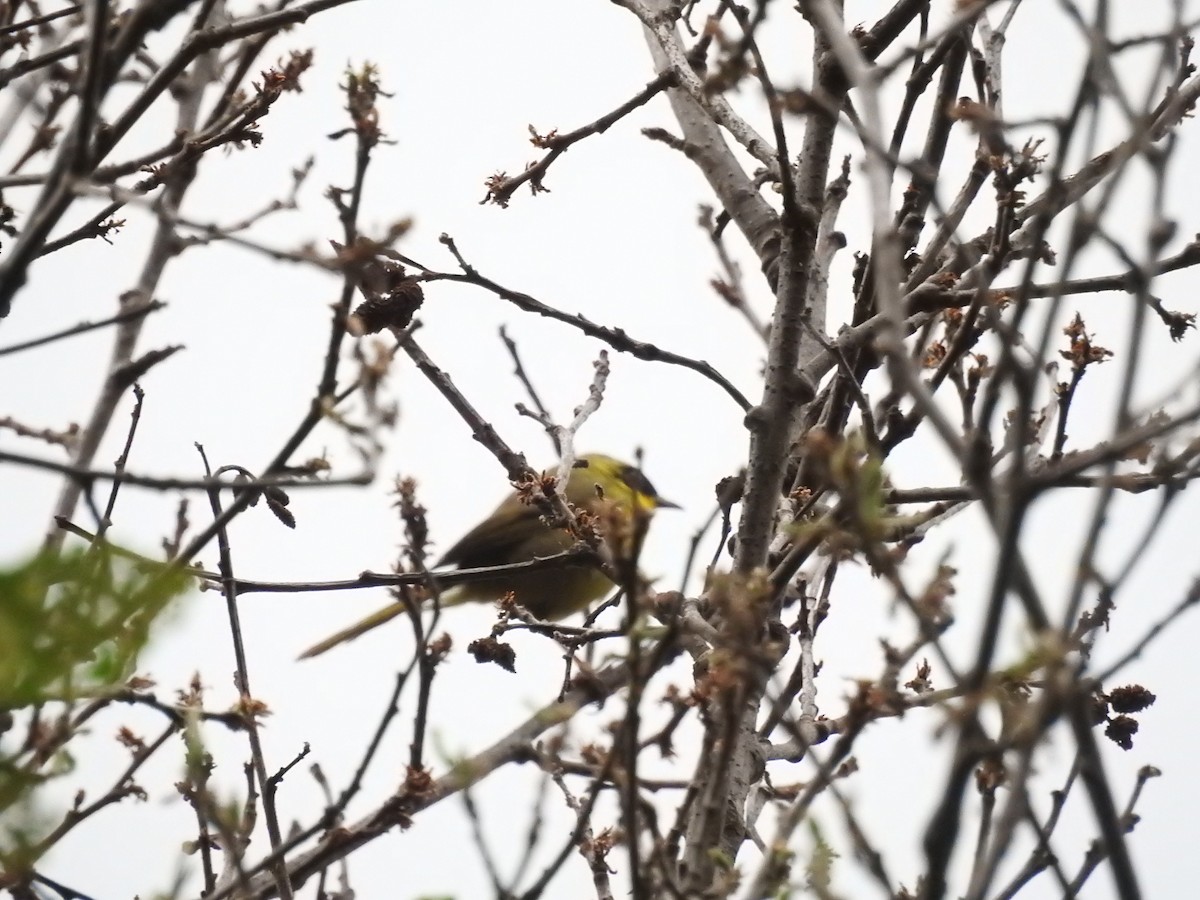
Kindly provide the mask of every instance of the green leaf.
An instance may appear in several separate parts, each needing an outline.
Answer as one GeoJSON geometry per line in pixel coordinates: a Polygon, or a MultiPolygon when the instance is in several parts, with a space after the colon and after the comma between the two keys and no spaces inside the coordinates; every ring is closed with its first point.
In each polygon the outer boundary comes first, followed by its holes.
{"type": "Polygon", "coordinates": [[[61,553],[42,553],[18,567],[0,571],[0,709],[17,709],[52,700],[68,700],[97,694],[120,684],[132,673],[138,652],[147,644],[151,627],[173,600],[189,588],[192,579],[186,572],[146,560],[132,560],[101,550],[83,549],[61,553]]]}
{"type": "Polygon", "coordinates": [[[806,867],[807,887],[819,898],[832,898],[833,865],[838,855],[826,839],[817,820],[809,818],[808,824],[810,835],[814,843],[812,854],[806,867]]]}

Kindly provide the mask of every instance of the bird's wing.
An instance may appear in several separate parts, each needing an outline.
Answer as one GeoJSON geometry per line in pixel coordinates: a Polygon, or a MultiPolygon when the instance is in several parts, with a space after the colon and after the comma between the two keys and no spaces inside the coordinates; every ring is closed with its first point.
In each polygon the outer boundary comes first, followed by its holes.
{"type": "MultiPolygon", "coordinates": [[[[468,533],[446,552],[439,564],[467,568],[481,568],[516,561],[515,556],[520,546],[547,529],[536,507],[521,502],[515,494],[500,504],[494,513],[468,533]]],[[[350,641],[391,620],[405,611],[405,606],[398,602],[392,602],[348,627],[311,646],[300,655],[301,659],[315,657],[343,643],[350,641]]],[[[451,598],[446,606],[457,605],[451,598]]],[[[468,599],[466,595],[457,602],[468,599]]]]}
{"type": "Polygon", "coordinates": [[[494,513],[466,534],[444,554],[439,565],[452,565],[462,569],[492,566],[518,561],[518,549],[532,539],[549,530],[537,507],[522,502],[515,494],[503,501],[494,513]]]}

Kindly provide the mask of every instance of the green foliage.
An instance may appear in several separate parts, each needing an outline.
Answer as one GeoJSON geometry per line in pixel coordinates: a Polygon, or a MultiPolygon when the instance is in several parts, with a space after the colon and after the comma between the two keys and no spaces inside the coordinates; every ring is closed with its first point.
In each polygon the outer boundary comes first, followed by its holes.
{"type": "Polygon", "coordinates": [[[0,710],[13,710],[53,700],[68,700],[94,695],[120,683],[131,674],[136,656],[148,640],[150,628],[169,603],[187,589],[191,580],[188,573],[146,561],[134,562],[103,551],[80,550],[56,554],[42,553],[19,567],[0,571],[0,710]]]}
{"type": "Polygon", "coordinates": [[[105,550],[83,549],[59,554],[43,553],[16,567],[0,570],[0,739],[17,724],[14,712],[37,706],[41,724],[34,744],[15,748],[0,741],[0,810],[5,824],[0,829],[0,863],[9,871],[20,871],[35,861],[42,847],[35,836],[45,834],[57,816],[49,816],[38,802],[38,787],[74,769],[74,760],[69,750],[71,702],[101,696],[122,686],[132,673],[138,652],[146,645],[152,624],[192,582],[188,573],[148,560],[127,558],[105,550]],[[50,717],[42,706],[57,702],[68,706],[50,717]]]}
{"type": "Polygon", "coordinates": [[[819,825],[813,818],[808,823],[810,835],[814,843],[812,854],[806,866],[807,885],[810,892],[819,898],[833,898],[832,886],[834,861],[839,857],[826,839],[819,825]]]}

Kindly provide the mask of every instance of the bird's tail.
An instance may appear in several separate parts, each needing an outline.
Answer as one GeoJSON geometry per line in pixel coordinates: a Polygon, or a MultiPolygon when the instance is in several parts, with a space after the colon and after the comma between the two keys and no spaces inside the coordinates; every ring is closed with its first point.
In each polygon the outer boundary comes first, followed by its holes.
{"type": "Polygon", "coordinates": [[[299,659],[305,659],[315,657],[343,643],[350,641],[383,624],[406,611],[404,603],[393,602],[371,614],[350,626],[313,645],[300,654],[299,659]]]}

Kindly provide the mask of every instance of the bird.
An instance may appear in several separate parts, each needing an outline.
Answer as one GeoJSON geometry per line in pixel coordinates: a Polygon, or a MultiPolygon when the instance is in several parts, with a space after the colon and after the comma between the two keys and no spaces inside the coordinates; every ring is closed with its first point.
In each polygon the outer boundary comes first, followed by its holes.
{"type": "MultiPolygon", "coordinates": [[[[541,510],[514,490],[485,518],[446,552],[437,566],[453,566],[460,569],[487,568],[528,561],[567,551],[578,541],[563,528],[553,527],[543,519],[541,510]]],[[[603,571],[589,564],[497,574],[493,577],[468,582],[441,592],[439,602],[442,609],[472,602],[496,602],[511,591],[518,602],[537,618],[560,621],[603,597],[615,585],[603,571]]],[[[614,521],[603,513],[614,508],[628,519],[631,512],[649,517],[658,509],[680,507],[660,496],[638,467],[603,454],[580,455],[568,478],[564,497],[576,510],[594,514],[602,531],[604,521],[614,521]]],[[[299,658],[312,658],[380,626],[405,611],[404,603],[393,602],[308,648],[299,658]]],[[[553,477],[558,468],[543,471],[543,478],[553,477]]]]}

